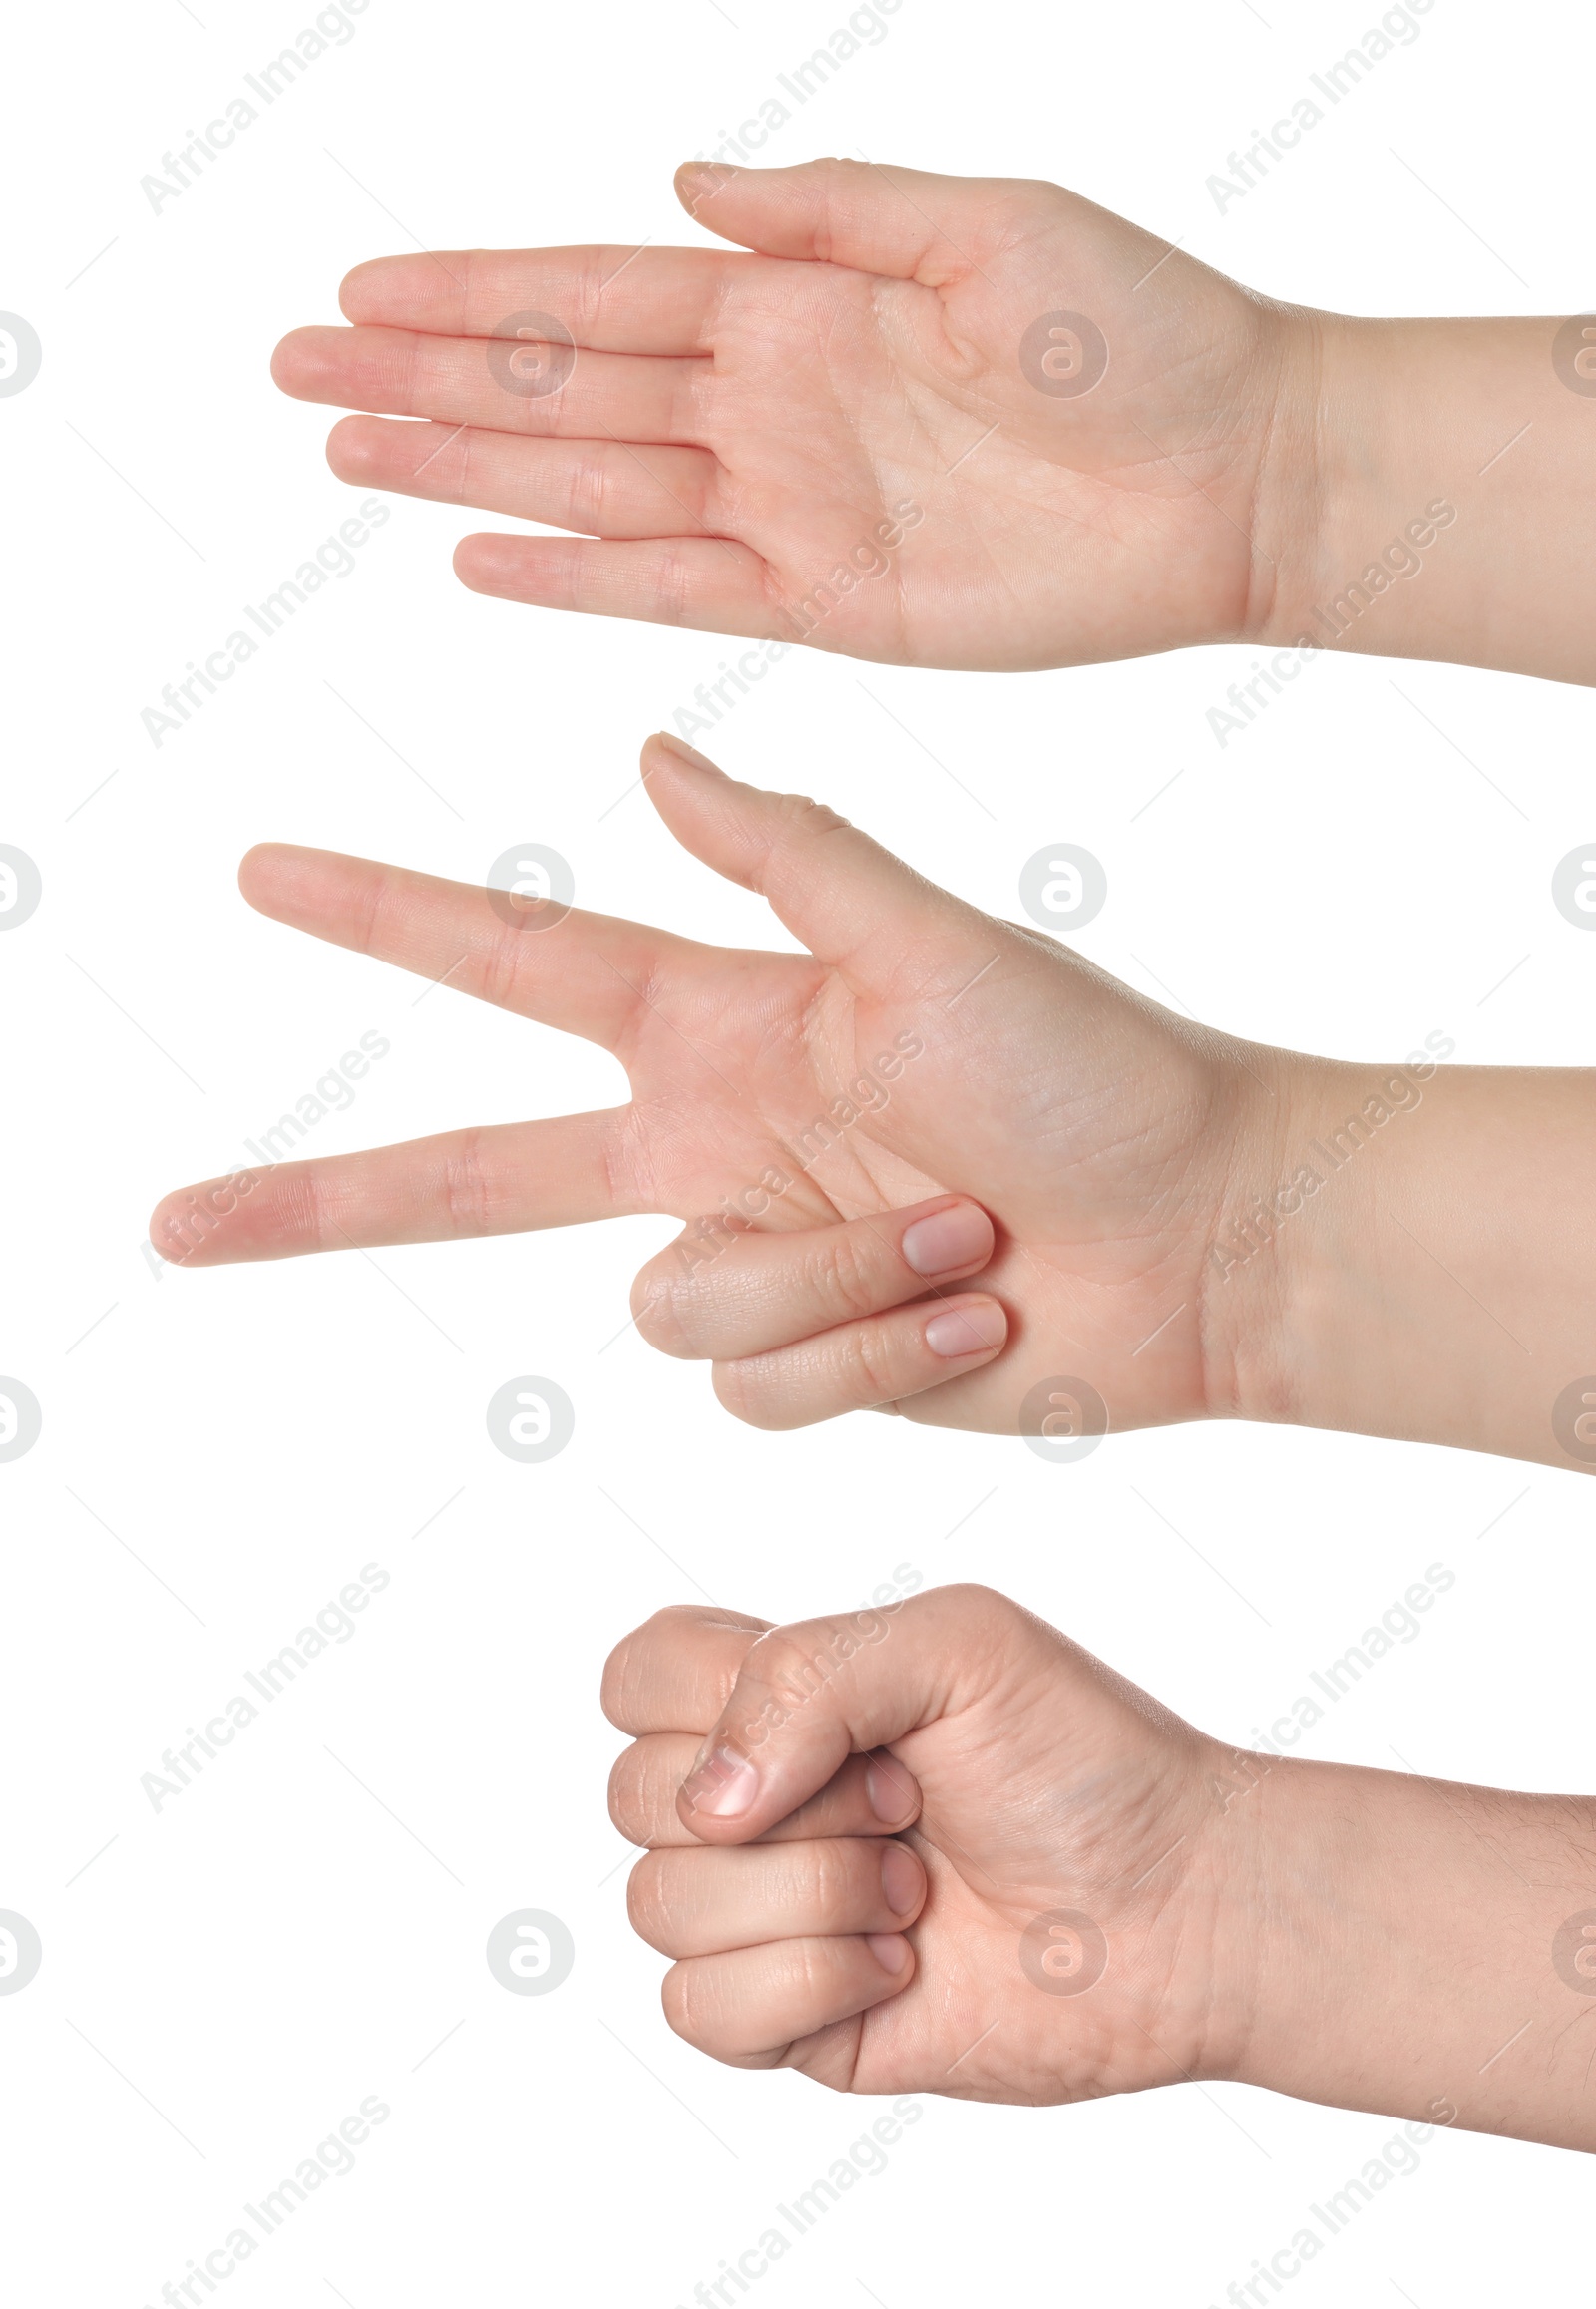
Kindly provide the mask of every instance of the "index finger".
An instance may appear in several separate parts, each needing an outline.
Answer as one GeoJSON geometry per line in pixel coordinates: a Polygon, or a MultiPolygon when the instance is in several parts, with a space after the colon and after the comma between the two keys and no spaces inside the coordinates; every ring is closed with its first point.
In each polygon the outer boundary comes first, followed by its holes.
{"type": "Polygon", "coordinates": [[[772,1623],[715,1607],[682,1606],[663,1609],[619,1643],[604,1662],[599,1702],[608,1721],[631,1735],[670,1732],[703,1732],[716,1721],[732,1692],[747,1653],[772,1623]]]}
{"type": "Polygon", "coordinates": [[[564,325],[579,348],[683,356],[710,350],[713,321],[731,274],[759,261],[714,250],[591,245],[531,250],[484,250],[407,254],[373,259],[354,268],[340,285],[339,306],[350,322],[413,329],[425,333],[487,338],[517,314],[551,315],[564,325]]]}

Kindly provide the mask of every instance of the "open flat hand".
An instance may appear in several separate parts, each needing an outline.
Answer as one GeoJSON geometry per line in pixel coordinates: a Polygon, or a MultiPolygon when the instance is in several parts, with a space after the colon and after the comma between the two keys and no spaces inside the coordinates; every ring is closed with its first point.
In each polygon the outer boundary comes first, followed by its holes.
{"type": "Polygon", "coordinates": [[[402,255],[357,266],[339,292],[349,327],[296,329],[276,348],[275,380],[295,397],[359,410],[332,430],[327,456],[341,479],[512,516],[576,534],[568,538],[475,534],[457,549],[457,574],[474,589],[523,602],[791,641],[883,661],[967,668],[1052,667],[1253,634],[1270,618],[1285,557],[1296,560],[1312,493],[1276,491],[1284,380],[1299,366],[1300,316],[1253,294],[1141,229],[1048,183],[951,178],[837,159],[782,170],[682,169],[676,189],[696,219],[746,251],[604,246],[402,255]]]}

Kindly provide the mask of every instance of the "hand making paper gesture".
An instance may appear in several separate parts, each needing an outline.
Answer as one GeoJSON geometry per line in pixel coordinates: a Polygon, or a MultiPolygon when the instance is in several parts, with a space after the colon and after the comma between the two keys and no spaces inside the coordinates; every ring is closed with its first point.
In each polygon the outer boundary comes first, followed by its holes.
{"type": "Polygon", "coordinates": [[[1596,397],[1596,319],[1362,320],[1284,303],[1242,287],[1168,242],[1047,182],[955,178],[837,159],[772,170],[689,164],[676,187],[693,218],[742,249],[603,246],[408,254],[358,265],[340,290],[348,328],[302,327],[276,348],[275,379],[297,398],[353,408],[327,444],[332,470],[349,482],[488,510],[578,534],[468,536],[455,559],[467,585],[514,601],[791,641],[881,661],[990,670],[1059,666],[1223,640],[1448,658],[1582,681],[1596,680],[1596,585],[1589,557],[1596,397]]]}

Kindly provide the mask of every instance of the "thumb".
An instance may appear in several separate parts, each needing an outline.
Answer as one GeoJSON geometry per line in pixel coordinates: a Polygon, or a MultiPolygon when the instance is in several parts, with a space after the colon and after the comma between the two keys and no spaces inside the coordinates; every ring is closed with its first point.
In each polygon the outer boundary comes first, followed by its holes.
{"type": "Polygon", "coordinates": [[[771,256],[823,261],[942,288],[980,269],[977,258],[992,245],[993,220],[1001,221],[1002,195],[1015,190],[995,180],[953,178],[869,162],[829,158],[783,168],[748,170],[713,161],[687,163],[677,170],[674,189],[689,214],[723,238],[771,256]]]}
{"type": "Polygon", "coordinates": [[[826,1785],[850,1754],[878,1750],[982,1697],[1001,1659],[1005,1678],[1013,1673],[1015,1647],[1032,1648],[1040,1637],[1040,1625],[997,1592],[973,1585],[937,1589],[889,1605],[772,1629],[746,1652],[732,1692],[678,1796],[678,1813],[698,1839],[730,1844],[756,1838],[826,1785]]]}
{"type": "Polygon", "coordinates": [[[804,797],[778,794],[733,780],[682,740],[656,732],[642,748],[643,778],[654,806],[677,842],[716,872],[764,897],[783,924],[824,963],[853,965],[854,973],[878,987],[907,968],[930,991],[954,995],[996,957],[998,925],[936,886],[828,807],[804,797]]]}

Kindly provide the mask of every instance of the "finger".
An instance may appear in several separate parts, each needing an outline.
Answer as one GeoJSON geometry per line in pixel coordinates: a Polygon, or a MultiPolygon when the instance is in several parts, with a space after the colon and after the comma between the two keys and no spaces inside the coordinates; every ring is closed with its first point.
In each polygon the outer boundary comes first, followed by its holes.
{"type": "Polygon", "coordinates": [[[913,1308],[836,1327],[793,1346],[732,1361],[716,1361],[713,1371],[714,1392],[725,1407],[747,1423],[765,1430],[786,1431],[861,1409],[882,1408],[968,1373],[995,1359],[1007,1342],[1007,1317],[1001,1305],[988,1294],[937,1297],[913,1308]]]}
{"type": "Polygon", "coordinates": [[[762,639],[773,638],[774,609],[767,588],[767,564],[751,549],[721,537],[683,534],[650,542],[527,538],[474,532],[457,546],[453,567],[464,584],[481,594],[527,604],[762,639]]]}
{"type": "Polygon", "coordinates": [[[690,1958],[675,1965],[662,1983],[662,2002],[669,2027],[699,2050],[732,2065],[768,2066],[779,2060],[792,2043],[898,1995],[914,1979],[913,1944],[898,1934],[860,1938],[819,1938],[791,1940],[710,1957],[690,1958]]]}
{"type": "Polygon", "coordinates": [[[680,844],[726,878],[763,895],[786,926],[824,962],[850,966],[879,987],[906,975],[920,991],[955,1001],[966,986],[999,960],[1010,936],[988,918],[935,886],[830,809],[809,800],[739,784],[678,738],[660,732],[647,740],[642,751],[643,775],[655,808],[680,844]]]}
{"type": "Polygon", "coordinates": [[[770,1623],[718,1608],[689,1605],[664,1608],[623,1639],[609,1654],[601,1675],[600,1706],[609,1723],[633,1736],[709,1726],[715,1721],[734,1687],[742,1659],[770,1623]]]}
{"type": "Polygon", "coordinates": [[[382,257],[357,265],[340,284],[339,307],[349,322],[470,339],[488,337],[515,315],[531,311],[561,320],[579,346],[619,353],[702,354],[712,350],[712,325],[739,260],[717,250],[590,245],[530,250],[482,250],[382,257]]]}
{"type": "Polygon", "coordinates": [[[477,508],[601,538],[655,538],[715,529],[712,504],[719,464],[707,451],[651,445],[639,454],[626,444],[598,441],[524,440],[478,428],[349,416],[334,427],[327,444],[328,465],[346,483],[477,508]]]}
{"type": "Polygon", "coordinates": [[[273,919],[611,1049],[637,1010],[652,973],[668,951],[684,956],[690,943],[623,920],[551,907],[552,920],[536,905],[521,915],[503,891],[495,893],[349,855],[269,843],[249,851],[239,869],[239,887],[250,906],[273,919]]]}
{"type": "Polygon", "coordinates": [[[999,1657],[1013,1676],[1022,1675],[1028,1651],[1046,1642],[1048,1634],[999,1594],[984,1588],[960,1585],[905,1598],[891,1613],[867,1610],[770,1630],[750,1644],[725,1708],[700,1747],[701,1762],[680,1791],[681,1818],[701,1839],[722,1843],[750,1841],[825,1785],[850,1753],[880,1749],[975,1700],[986,1690],[999,1657]]]}
{"type": "Polygon", "coordinates": [[[712,1258],[690,1230],[641,1270],[630,1301],[640,1336],[654,1347],[678,1357],[723,1359],[762,1354],[843,1323],[900,1306],[931,1286],[962,1280],[988,1265],[996,1245],[992,1222],[979,1204],[947,1194],[899,1211],[788,1234],[751,1229],[730,1237],[712,1258]]]}
{"type": "Polygon", "coordinates": [[[278,388],[298,399],[379,414],[481,426],[514,435],[602,438],[648,443],[697,441],[701,431],[708,362],[577,350],[574,359],[557,361],[547,390],[513,390],[500,382],[494,366],[508,340],[428,336],[410,330],[314,327],[295,329],[275,347],[270,370],[278,388]]]}
{"type": "MultiPolygon", "coordinates": [[[[820,1791],[765,1831],[761,1840],[768,1843],[845,1836],[876,1836],[899,1833],[920,1815],[919,1783],[895,1757],[851,1755],[820,1791]]],[[[676,1802],[682,1783],[694,1767],[702,1739],[699,1732],[675,1732],[645,1735],[621,1753],[611,1771],[608,1790],[609,1815],[617,1830],[632,1843],[645,1847],[700,1846],[701,1842],[682,1821],[676,1802]]]]}
{"type": "Polygon", "coordinates": [[[694,219],[722,237],[772,256],[823,261],[940,287],[967,276],[994,245],[993,228],[1012,201],[1015,188],[1002,180],[965,179],[831,157],[778,169],[729,168],[717,163],[690,162],[676,171],[676,193],[694,219]]]}
{"type": "Polygon", "coordinates": [[[926,1873],[920,1860],[906,1845],[883,1839],[841,1838],[717,1848],[650,1850],[631,1871],[627,1884],[628,1917],[636,1933],[660,1953],[678,1959],[720,1954],[776,1941],[855,1934],[891,1934],[911,1927],[925,1902],[926,1873]]]}
{"type": "Polygon", "coordinates": [[[576,1224],[638,1211],[645,1206],[625,1192],[627,1108],[460,1131],[344,1156],[281,1162],[268,1157],[304,1134],[291,1113],[262,1135],[263,1165],[172,1192],[159,1204],[150,1222],[151,1241],[169,1262],[199,1267],[281,1258],[315,1252],[473,1237],[576,1224]]]}

